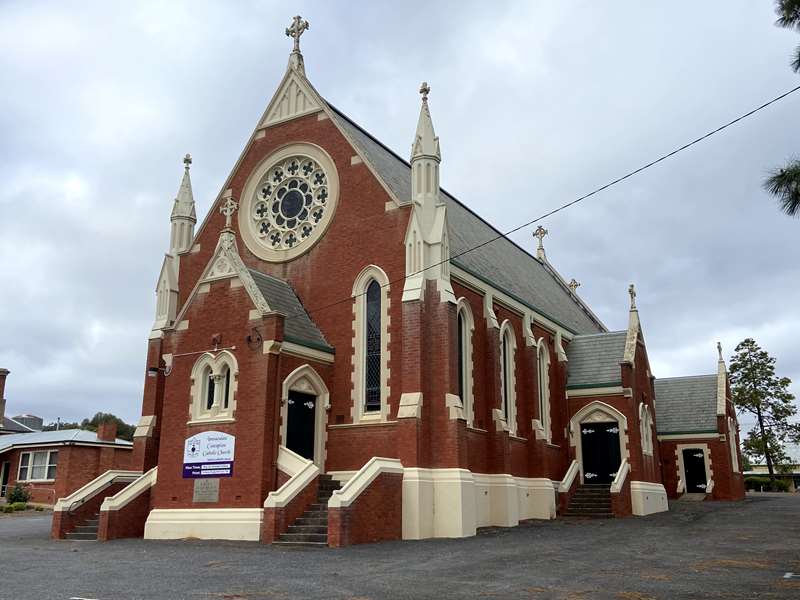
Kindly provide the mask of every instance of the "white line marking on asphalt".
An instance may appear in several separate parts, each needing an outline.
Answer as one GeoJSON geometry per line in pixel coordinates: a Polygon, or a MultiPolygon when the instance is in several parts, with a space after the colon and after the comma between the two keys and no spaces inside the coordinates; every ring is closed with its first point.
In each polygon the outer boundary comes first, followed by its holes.
{"type": "Polygon", "coordinates": [[[87,598],[77,597],[70,597],[69,600],[98,600],[96,599],[87,598]]]}
{"type": "Polygon", "coordinates": [[[788,572],[784,574],[783,578],[785,579],[800,578],[800,574],[796,574],[792,572],[788,572]]]}

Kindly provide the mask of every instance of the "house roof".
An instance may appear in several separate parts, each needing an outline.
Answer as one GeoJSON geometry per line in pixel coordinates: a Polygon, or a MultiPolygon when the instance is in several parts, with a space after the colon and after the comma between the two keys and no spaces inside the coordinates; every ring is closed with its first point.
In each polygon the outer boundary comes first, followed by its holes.
{"type": "MultiPolygon", "coordinates": [[[[77,429],[66,429],[55,431],[47,431],[0,436],[0,453],[16,446],[38,446],[80,444],[107,444],[112,443],[98,440],[96,432],[77,429]]],[[[120,439],[116,439],[113,443],[117,446],[132,447],[132,442],[120,439]]]]}
{"type": "Polygon", "coordinates": [[[3,417],[2,421],[0,424],[0,434],[26,433],[36,431],[31,428],[9,417],[3,417]]]}
{"type": "Polygon", "coordinates": [[[621,385],[621,375],[620,364],[623,360],[627,334],[626,330],[602,333],[575,336],[569,344],[566,351],[568,362],[568,377],[567,388],[595,386],[621,385]]]}
{"type": "Polygon", "coordinates": [[[659,434],[717,432],[717,375],[701,375],[682,377],[656,379],[655,384],[656,425],[659,434]]]}
{"type": "Polygon", "coordinates": [[[256,285],[271,309],[286,315],[284,330],[284,340],[296,343],[328,352],[334,352],[315,323],[311,320],[302,303],[292,288],[286,281],[254,270],[248,269],[256,285]]]}
{"type": "MultiPolygon", "coordinates": [[[[487,244],[502,233],[488,223],[447,192],[441,189],[441,195],[447,206],[451,258],[452,263],[575,333],[600,333],[606,329],[543,263],[504,236],[487,244]],[[481,244],[486,244],[472,251],[464,253],[481,244]]],[[[411,199],[411,176],[410,165],[328,102],[337,125],[350,137],[386,185],[399,200],[411,199]]]]}

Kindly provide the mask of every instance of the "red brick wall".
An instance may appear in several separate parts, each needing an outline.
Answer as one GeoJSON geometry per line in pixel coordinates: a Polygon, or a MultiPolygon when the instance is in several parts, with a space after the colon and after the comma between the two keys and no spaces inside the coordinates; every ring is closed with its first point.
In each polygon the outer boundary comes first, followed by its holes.
{"type": "MultiPolygon", "coordinates": [[[[289,526],[306,511],[309,505],[317,501],[319,486],[319,477],[315,478],[284,507],[270,507],[264,509],[264,518],[262,527],[261,542],[266,543],[273,543],[281,534],[286,532],[289,526]]],[[[280,470],[281,475],[286,476],[280,470]]]]}
{"type": "Polygon", "coordinates": [[[722,441],[718,438],[688,438],[682,439],[660,441],[660,447],[664,477],[664,483],[669,498],[678,498],[677,487],[679,475],[678,471],[676,450],[679,445],[692,444],[698,447],[707,446],[713,471],[714,487],[712,493],[712,500],[742,500],[745,495],[743,474],[733,472],[730,458],[730,449],[727,441],[722,441]]]}
{"type": "Polygon", "coordinates": [[[126,538],[143,538],[145,525],[150,509],[150,488],[119,510],[101,512],[98,533],[98,541],[104,541],[126,538]]]}
{"type": "Polygon", "coordinates": [[[402,538],[402,483],[403,475],[398,473],[381,473],[371,484],[348,508],[329,508],[328,525],[328,543],[330,547],[340,547],[349,545],[402,538]]]}
{"type": "Polygon", "coordinates": [[[611,493],[610,495],[611,499],[612,511],[616,517],[624,517],[632,515],[631,484],[630,472],[625,480],[622,487],[618,493],[611,493]]]}

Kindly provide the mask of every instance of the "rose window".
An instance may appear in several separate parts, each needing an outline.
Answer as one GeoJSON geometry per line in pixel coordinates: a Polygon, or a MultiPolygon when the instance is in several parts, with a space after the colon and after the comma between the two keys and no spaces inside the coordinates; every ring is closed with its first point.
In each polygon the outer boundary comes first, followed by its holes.
{"type": "Polygon", "coordinates": [[[318,162],[306,156],[292,156],[272,166],[262,178],[257,187],[252,207],[251,217],[257,235],[264,244],[275,250],[288,250],[300,246],[310,238],[325,216],[329,201],[328,176],[318,162]]]}

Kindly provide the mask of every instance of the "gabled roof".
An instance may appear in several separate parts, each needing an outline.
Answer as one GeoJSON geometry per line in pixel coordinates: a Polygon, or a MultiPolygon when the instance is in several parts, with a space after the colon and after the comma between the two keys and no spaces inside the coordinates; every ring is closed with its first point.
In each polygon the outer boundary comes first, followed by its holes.
{"type": "Polygon", "coordinates": [[[0,422],[0,434],[15,433],[27,433],[35,431],[31,428],[9,417],[3,417],[2,422],[0,422]]]}
{"type": "Polygon", "coordinates": [[[133,447],[132,442],[120,439],[110,442],[99,440],[95,432],[78,429],[66,429],[55,431],[48,431],[9,435],[0,437],[0,453],[15,446],[37,446],[79,444],[113,444],[124,447],[133,447]]]}
{"type": "MultiPolygon", "coordinates": [[[[581,304],[544,264],[507,238],[503,237],[463,255],[467,250],[500,236],[500,232],[443,189],[440,196],[446,201],[449,229],[450,251],[452,263],[575,333],[593,333],[605,331],[604,326],[591,317],[581,304]]],[[[383,182],[400,201],[411,200],[411,178],[410,165],[328,102],[335,122],[357,146],[357,150],[367,159],[383,182]]]]}
{"type": "Polygon", "coordinates": [[[655,386],[656,425],[659,434],[682,433],[705,433],[717,431],[717,375],[701,375],[682,377],[656,379],[655,386]]]}
{"type": "Polygon", "coordinates": [[[319,329],[309,316],[300,300],[290,285],[284,280],[250,269],[248,269],[257,287],[272,310],[276,311],[285,315],[284,336],[285,340],[328,352],[335,351],[328,343],[319,329]]]}
{"type": "Polygon", "coordinates": [[[575,336],[567,347],[568,369],[567,388],[586,387],[603,387],[621,385],[621,369],[620,364],[623,360],[627,335],[627,331],[617,331],[604,333],[575,336]]]}

